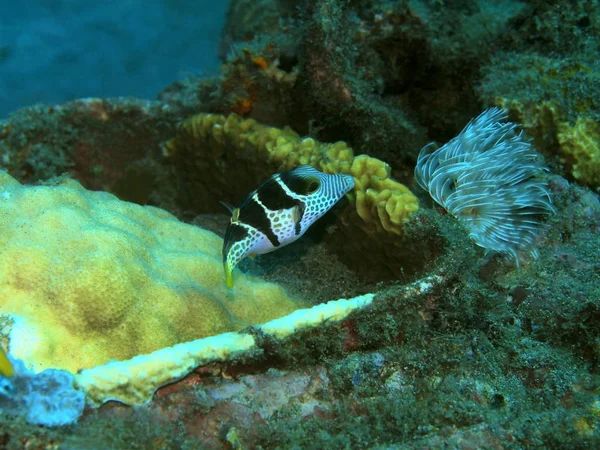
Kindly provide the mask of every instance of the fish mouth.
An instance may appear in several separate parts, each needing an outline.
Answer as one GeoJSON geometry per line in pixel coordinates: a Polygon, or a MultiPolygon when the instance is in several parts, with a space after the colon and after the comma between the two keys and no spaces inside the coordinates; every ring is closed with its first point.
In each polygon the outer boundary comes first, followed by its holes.
{"type": "Polygon", "coordinates": [[[355,187],[355,183],[354,179],[355,178],[350,175],[345,175],[344,179],[345,179],[346,188],[346,192],[347,192],[351,190],[355,187]]]}

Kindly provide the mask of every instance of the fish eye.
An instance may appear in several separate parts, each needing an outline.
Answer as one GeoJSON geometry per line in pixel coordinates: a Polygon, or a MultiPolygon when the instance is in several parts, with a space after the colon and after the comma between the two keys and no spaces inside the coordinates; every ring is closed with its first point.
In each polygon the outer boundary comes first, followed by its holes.
{"type": "Polygon", "coordinates": [[[311,194],[318,190],[320,186],[320,181],[317,179],[311,179],[308,184],[307,187],[307,194],[311,194]]]}

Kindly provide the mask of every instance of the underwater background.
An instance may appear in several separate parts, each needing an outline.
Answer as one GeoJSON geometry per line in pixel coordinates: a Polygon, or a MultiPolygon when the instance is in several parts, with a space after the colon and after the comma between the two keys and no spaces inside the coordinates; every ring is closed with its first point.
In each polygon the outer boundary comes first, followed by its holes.
{"type": "Polygon", "coordinates": [[[270,0],[110,2],[40,0],[24,4],[0,3],[0,449],[229,449],[600,448],[600,28],[599,0],[270,0]],[[227,257],[246,238],[269,237],[268,252],[249,250],[231,266],[227,257]],[[320,219],[306,231],[302,217],[317,202],[320,219]],[[303,164],[321,171],[321,178],[294,179],[303,164]],[[345,179],[334,200],[327,200],[327,180],[345,179]],[[282,226],[300,240],[284,247],[276,238],[282,226]]]}
{"type": "Polygon", "coordinates": [[[220,32],[224,22],[227,2],[167,0],[146,2],[134,0],[99,3],[85,0],[41,0],[30,2],[1,2],[0,7],[0,117],[5,117],[18,108],[36,103],[60,103],[78,98],[129,96],[152,99],[168,84],[190,73],[201,74],[214,73],[219,68],[218,47],[220,32]]]}

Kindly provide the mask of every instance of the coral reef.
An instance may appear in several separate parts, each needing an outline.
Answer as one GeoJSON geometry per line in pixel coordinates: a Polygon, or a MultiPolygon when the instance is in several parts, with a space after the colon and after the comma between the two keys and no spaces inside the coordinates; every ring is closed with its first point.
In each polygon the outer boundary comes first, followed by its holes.
{"type": "Polygon", "coordinates": [[[236,204],[263,179],[276,171],[289,170],[300,164],[308,164],[326,173],[342,173],[352,175],[355,180],[355,188],[348,195],[352,207],[342,211],[338,227],[341,236],[352,241],[352,245],[337,246],[345,261],[363,273],[372,271],[374,265],[391,268],[391,274],[397,274],[404,255],[401,249],[403,243],[401,239],[404,225],[418,208],[418,201],[408,188],[393,179],[389,165],[375,158],[364,155],[354,156],[354,151],[343,142],[324,144],[310,138],[302,138],[288,127],[282,129],[266,126],[252,119],[244,119],[234,114],[228,116],[201,114],[188,119],[178,128],[176,137],[165,144],[165,154],[168,160],[176,166],[182,185],[178,203],[192,209],[222,208],[216,204],[218,200],[236,204]],[[388,244],[395,245],[396,254],[388,248],[388,254],[383,254],[383,248],[376,246],[380,237],[387,237],[388,244]],[[365,260],[367,244],[370,248],[365,260]],[[361,253],[360,258],[356,259],[356,253],[361,253]],[[357,234],[365,239],[356,239],[357,234]]]}
{"type": "Polygon", "coordinates": [[[341,2],[333,0],[253,1],[237,0],[231,2],[222,40],[223,73],[220,79],[183,81],[168,88],[160,98],[179,110],[229,114],[235,112],[274,126],[290,126],[299,133],[327,142],[343,140],[362,153],[384,160],[394,166],[401,181],[409,180],[419,148],[430,139],[448,140],[481,109],[474,86],[491,48],[499,46],[511,20],[525,8],[521,2],[504,2],[501,6],[487,2],[432,2],[425,1],[397,2],[341,2]]]}
{"type": "Polygon", "coordinates": [[[366,227],[402,235],[402,225],[418,208],[418,201],[407,188],[390,177],[390,167],[386,163],[364,155],[354,157],[353,151],[343,142],[324,144],[309,138],[303,139],[288,127],[281,129],[266,126],[251,119],[245,120],[236,115],[223,116],[208,114],[200,114],[189,119],[179,127],[177,136],[165,144],[165,155],[183,170],[187,167],[187,192],[191,192],[189,201],[181,200],[187,204],[207,204],[210,197],[215,203],[215,193],[222,195],[224,201],[234,202],[241,193],[250,191],[253,185],[245,180],[260,177],[262,168],[264,175],[277,171],[291,170],[298,165],[308,164],[328,174],[342,173],[352,175],[356,184],[350,201],[355,205],[357,214],[363,219],[366,227]],[[254,170],[249,174],[242,162],[253,165],[254,170]],[[214,167],[215,160],[220,162],[214,167]],[[229,183],[234,178],[236,183],[229,183]]]}
{"type": "Polygon", "coordinates": [[[522,124],[522,128],[532,137],[534,145],[544,153],[551,162],[552,168],[566,176],[592,188],[598,189],[600,185],[599,167],[600,151],[600,138],[598,130],[598,119],[593,117],[600,117],[595,114],[587,114],[577,115],[574,123],[566,118],[567,114],[554,100],[548,100],[532,103],[523,103],[518,100],[496,97],[495,103],[507,111],[512,119],[522,124]]]}
{"type": "MultiPolygon", "coordinates": [[[[537,94],[528,87],[531,83],[531,78],[540,79],[542,75],[528,76],[516,71],[526,80],[519,78],[505,96],[498,95],[502,90],[495,88],[496,82],[490,83],[481,89],[494,89],[495,97],[490,98],[490,102],[508,111],[510,118],[522,124],[523,129],[533,138],[533,144],[549,158],[553,169],[586,185],[593,188],[600,186],[600,178],[598,174],[598,159],[600,154],[598,150],[600,139],[596,130],[600,119],[600,110],[597,106],[600,92],[589,92],[589,83],[595,87],[598,83],[589,79],[600,69],[600,65],[594,69],[586,67],[574,69],[574,76],[559,72],[568,82],[569,86],[562,86],[560,82],[555,83],[532,82],[536,86],[547,86],[537,94]],[[555,94],[560,89],[574,93],[564,96],[555,94]],[[517,88],[527,82],[527,87],[523,86],[521,91],[517,88]]],[[[484,82],[504,76],[491,71],[484,82]]],[[[514,79],[514,65],[510,72],[509,79],[514,79]]]]}
{"type": "MultiPolygon", "coordinates": [[[[407,181],[418,150],[428,140],[449,140],[484,106],[516,101],[532,110],[542,102],[551,101],[561,113],[561,120],[573,125],[579,118],[599,121],[597,42],[589,37],[600,28],[600,16],[597,5],[507,1],[498,4],[478,1],[440,3],[427,1],[346,3],[329,0],[261,2],[259,6],[245,0],[235,0],[230,6],[230,15],[224,31],[222,57],[225,63],[222,77],[209,89],[201,82],[188,85],[182,92],[194,90],[198,108],[208,112],[236,112],[279,127],[289,125],[299,132],[326,141],[344,140],[352,147],[392,164],[400,181],[407,181]],[[261,17],[265,27],[257,27],[261,17]]],[[[548,134],[542,125],[527,128],[531,135],[556,141],[556,134],[548,134]]],[[[536,122],[526,117],[522,121],[512,112],[510,119],[521,123],[536,122]]],[[[578,181],[593,187],[598,181],[584,178],[578,181]]],[[[553,147],[537,147],[549,155],[553,147]]],[[[567,170],[571,172],[572,164],[566,157],[567,170]]],[[[178,105],[177,98],[172,96],[169,102],[178,105]]]]}
{"type": "MultiPolygon", "coordinates": [[[[599,119],[598,63],[600,3],[592,1],[450,0],[446,1],[232,0],[222,41],[223,71],[213,78],[191,77],[168,86],[155,104],[128,100],[87,100],[53,108],[29,107],[2,124],[0,144],[7,168],[22,182],[67,171],[88,187],[107,189],[127,199],[162,207],[180,218],[222,234],[229,219],[217,201],[237,203],[258,183],[277,171],[307,163],[325,172],[352,174],[356,188],[298,242],[271,254],[244,261],[234,294],[228,295],[223,281],[219,237],[181,223],[163,210],[120,202],[108,194],[88,192],[65,177],[28,188],[3,175],[7,191],[0,191],[1,225],[0,301],[14,308],[35,292],[24,290],[37,280],[51,292],[27,311],[30,317],[48,315],[51,304],[62,323],[81,316],[76,308],[60,309],[74,290],[57,290],[66,273],[77,283],[87,273],[102,272],[103,284],[87,284],[83,296],[93,298],[124,281],[115,277],[126,268],[149,276],[135,286],[142,290],[162,282],[150,316],[127,335],[131,359],[105,362],[75,374],[77,388],[86,394],[88,406],[77,424],[52,430],[30,424],[21,416],[0,415],[0,446],[11,448],[446,448],[600,448],[600,267],[600,205],[595,162],[599,119]],[[447,142],[486,106],[505,108],[510,121],[521,124],[554,173],[543,181],[556,209],[537,248],[539,258],[522,260],[519,269],[503,258],[475,247],[463,225],[444,210],[431,208],[425,194],[409,192],[420,146],[428,140],[447,142]],[[252,300],[267,288],[276,291],[278,318],[238,318],[238,308],[265,311],[252,300]],[[189,340],[144,349],[141,333],[149,328],[164,336],[159,315],[166,308],[167,330],[189,340]],[[26,226],[45,194],[29,199],[34,192],[62,192],[73,204],[41,210],[36,226],[26,226]],[[195,321],[187,303],[173,301],[174,290],[205,303],[195,317],[217,317],[195,321]],[[280,287],[294,287],[308,303],[300,308],[280,287]],[[28,247],[21,243],[44,234],[44,242],[28,247]],[[213,336],[191,335],[209,323],[213,336]],[[77,225],[90,227],[97,241],[82,230],[73,237],[77,225]],[[19,212],[11,207],[20,197],[28,198],[19,212]],[[79,246],[98,245],[98,254],[82,251],[79,246]],[[107,172],[92,170],[100,159],[107,172]],[[233,325],[221,334],[216,324],[233,325]],[[39,249],[51,248],[52,258],[39,249]]],[[[3,318],[0,344],[6,346],[6,336],[44,336],[40,329],[14,316],[3,318]]],[[[97,342],[99,331],[87,328],[84,339],[69,335],[52,350],[63,356],[97,342]]],[[[521,131],[510,124],[507,137],[492,134],[500,144],[513,141],[521,131]]],[[[94,315],[119,313],[96,301],[94,315]]]]}
{"type": "Polygon", "coordinates": [[[148,202],[156,184],[164,178],[157,160],[160,153],[159,143],[171,135],[177,117],[171,109],[161,103],[128,98],[124,99],[93,99],[77,100],[63,105],[49,106],[38,105],[19,110],[0,123],[0,156],[3,169],[23,183],[30,183],[66,173],[80,181],[87,189],[106,190],[114,193],[123,199],[144,204],[148,202]]]}
{"type": "Polygon", "coordinates": [[[499,106],[508,110],[512,120],[522,123],[524,128],[534,139],[534,143],[539,150],[554,159],[553,169],[583,184],[596,189],[600,186],[600,178],[597,174],[597,159],[598,138],[594,130],[600,120],[600,64],[597,57],[600,45],[597,39],[592,38],[600,28],[600,6],[594,2],[535,2],[511,23],[512,33],[506,35],[504,49],[492,55],[488,63],[482,67],[482,78],[478,82],[479,95],[486,104],[499,106]]]}
{"type": "Polygon", "coordinates": [[[236,359],[260,357],[265,347],[274,345],[278,341],[320,326],[326,323],[334,323],[344,319],[353,312],[370,305],[374,295],[371,294],[351,299],[342,299],[315,306],[310,309],[299,309],[288,315],[257,326],[251,332],[226,333],[215,336],[179,344],[145,355],[139,355],[127,361],[114,362],[84,370],[77,375],[77,386],[86,392],[87,401],[97,406],[110,400],[116,400],[128,404],[141,404],[149,402],[155,390],[187,375],[197,367],[207,365],[214,362],[228,362],[236,359]]]}
{"type": "MultiPolygon", "coordinates": [[[[68,444],[84,439],[100,444],[108,437],[95,427],[111,427],[113,442],[127,442],[138,421],[152,430],[161,430],[162,441],[182,445],[183,440],[195,438],[195,445],[216,448],[235,444],[249,447],[300,446],[310,440],[318,447],[390,446],[416,442],[420,446],[464,445],[490,447],[512,443],[515,448],[534,443],[536,447],[559,446],[566,434],[570,444],[592,448],[599,441],[593,430],[597,423],[598,383],[588,364],[597,367],[599,332],[595,318],[600,300],[595,289],[599,282],[593,247],[600,225],[600,204],[592,194],[555,178],[551,184],[560,216],[548,234],[549,245],[541,249],[540,260],[517,271],[508,270],[498,259],[479,264],[463,239],[454,241],[453,249],[437,268],[437,273],[409,285],[380,288],[367,306],[330,320],[324,304],[310,322],[278,334],[282,323],[300,323],[283,318],[245,334],[254,344],[240,354],[199,360],[203,365],[178,382],[158,389],[149,405],[132,410],[109,403],[93,414],[84,415],[76,429],[58,437],[45,430],[45,439],[68,444]],[[165,425],[177,421],[175,430],[165,425]]],[[[117,388],[110,371],[135,361],[109,364],[96,370],[98,375],[107,369],[105,380],[117,388]]],[[[461,231],[448,216],[440,216],[450,240],[461,231]]],[[[5,419],[1,425],[26,436],[34,433],[5,419]]],[[[213,338],[207,339],[207,348],[218,349],[213,338]]],[[[77,376],[84,381],[96,368],[77,376]]],[[[143,430],[141,440],[154,434],[143,430]]],[[[296,317],[309,317],[297,311],[296,317]]]]}
{"type": "Polygon", "coordinates": [[[222,240],[214,234],[180,222],[166,211],[121,201],[108,193],[87,191],[76,181],[64,178],[54,180],[50,185],[22,186],[5,172],[1,172],[0,225],[1,265],[0,301],[3,316],[11,319],[3,333],[9,335],[11,354],[25,360],[38,371],[50,367],[75,371],[101,364],[112,359],[125,359],[177,343],[236,329],[284,315],[302,305],[288,296],[282,287],[241,276],[234,290],[228,291],[225,285],[221,254],[222,240]]]}

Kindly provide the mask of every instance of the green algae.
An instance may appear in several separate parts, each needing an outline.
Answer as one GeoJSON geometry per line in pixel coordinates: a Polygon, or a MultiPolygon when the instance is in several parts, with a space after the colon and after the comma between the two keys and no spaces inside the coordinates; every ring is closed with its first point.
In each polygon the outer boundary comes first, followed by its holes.
{"type": "Polygon", "coordinates": [[[182,425],[177,422],[171,422],[159,417],[152,411],[145,408],[139,408],[120,412],[120,414],[107,415],[105,411],[88,412],[78,425],[51,429],[40,426],[31,425],[21,418],[0,415],[0,445],[2,449],[11,450],[18,450],[26,448],[56,448],[78,450],[94,450],[98,449],[113,450],[129,449],[133,450],[162,449],[160,450],[174,449],[191,450],[200,448],[196,440],[185,436],[182,425]]]}

